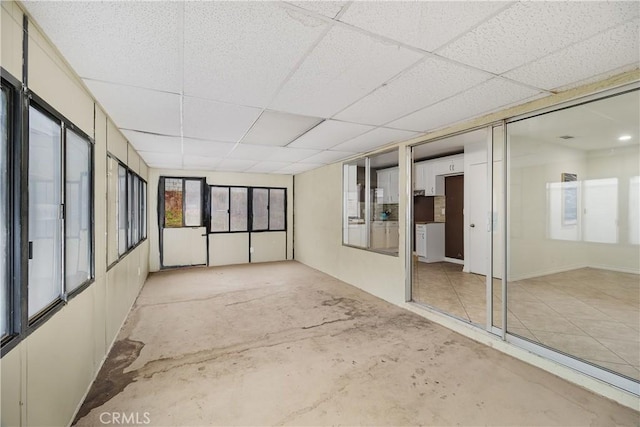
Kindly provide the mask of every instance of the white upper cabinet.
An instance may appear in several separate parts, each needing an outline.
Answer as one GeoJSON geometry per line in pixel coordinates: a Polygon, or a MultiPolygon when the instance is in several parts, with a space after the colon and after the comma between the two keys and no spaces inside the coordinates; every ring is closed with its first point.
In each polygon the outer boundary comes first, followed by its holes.
{"type": "Polygon", "coordinates": [[[399,203],[399,170],[398,166],[393,168],[383,169],[377,171],[377,183],[376,202],[386,204],[395,204],[399,203]]]}
{"type": "Polygon", "coordinates": [[[424,190],[426,196],[444,195],[444,176],[460,174],[464,172],[464,155],[462,154],[416,163],[414,168],[415,174],[415,190],[424,190]]]}

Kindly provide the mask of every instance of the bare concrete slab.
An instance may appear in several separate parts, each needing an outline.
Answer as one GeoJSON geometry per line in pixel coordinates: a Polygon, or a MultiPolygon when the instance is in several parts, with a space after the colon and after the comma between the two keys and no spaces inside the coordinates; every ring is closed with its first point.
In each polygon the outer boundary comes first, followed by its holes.
{"type": "Polygon", "coordinates": [[[520,361],[489,348],[295,261],[219,268],[194,268],[151,274],[77,418],[77,425],[100,425],[114,420],[155,425],[372,425],[389,426],[412,425],[604,425],[639,425],[640,414],[520,361]]]}

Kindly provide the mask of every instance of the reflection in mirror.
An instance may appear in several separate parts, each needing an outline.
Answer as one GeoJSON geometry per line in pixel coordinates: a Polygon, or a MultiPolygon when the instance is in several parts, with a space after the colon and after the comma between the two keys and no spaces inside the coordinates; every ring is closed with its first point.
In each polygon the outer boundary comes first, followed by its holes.
{"type": "Polygon", "coordinates": [[[508,206],[509,212],[508,263],[509,267],[507,328],[509,332],[581,360],[636,380],[640,380],[640,249],[638,245],[638,215],[640,159],[639,153],[640,99],[638,90],[508,124],[508,206]]]}

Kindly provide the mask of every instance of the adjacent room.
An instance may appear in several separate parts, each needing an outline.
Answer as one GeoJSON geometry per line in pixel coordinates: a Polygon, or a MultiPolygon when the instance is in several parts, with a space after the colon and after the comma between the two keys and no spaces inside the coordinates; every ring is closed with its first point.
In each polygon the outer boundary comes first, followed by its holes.
{"type": "Polygon", "coordinates": [[[638,425],[640,418],[640,5],[636,2],[243,1],[54,2],[3,0],[0,9],[1,52],[0,245],[1,424],[9,426],[182,425],[638,425]]]}

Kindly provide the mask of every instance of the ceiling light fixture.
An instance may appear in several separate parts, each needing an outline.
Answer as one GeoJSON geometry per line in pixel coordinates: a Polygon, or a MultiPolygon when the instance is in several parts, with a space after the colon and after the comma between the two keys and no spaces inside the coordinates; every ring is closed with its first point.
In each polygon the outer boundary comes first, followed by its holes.
{"type": "Polygon", "coordinates": [[[630,135],[623,135],[618,138],[619,141],[627,141],[631,139],[633,137],[630,135]]]}

